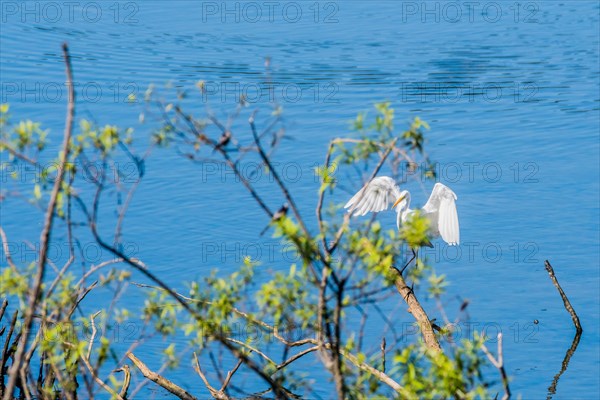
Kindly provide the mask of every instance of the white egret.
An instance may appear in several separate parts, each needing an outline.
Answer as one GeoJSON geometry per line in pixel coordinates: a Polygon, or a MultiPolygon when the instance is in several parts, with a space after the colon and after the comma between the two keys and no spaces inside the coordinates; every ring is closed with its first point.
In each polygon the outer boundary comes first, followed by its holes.
{"type": "MultiPolygon", "coordinates": [[[[378,212],[387,210],[390,204],[397,210],[397,226],[400,231],[402,223],[406,221],[415,210],[410,208],[411,197],[409,192],[405,190],[401,191],[395,181],[389,177],[383,176],[375,178],[368,183],[347,202],[345,207],[351,215],[358,216],[365,215],[370,212],[378,212]]],[[[456,204],[457,196],[450,188],[440,183],[436,183],[427,202],[421,209],[421,215],[429,219],[430,225],[428,235],[432,239],[440,236],[450,246],[459,245],[459,224],[456,204]]],[[[415,250],[411,248],[413,256],[402,269],[400,273],[415,259],[417,254],[415,250]]],[[[434,246],[429,243],[430,248],[434,246]]]]}

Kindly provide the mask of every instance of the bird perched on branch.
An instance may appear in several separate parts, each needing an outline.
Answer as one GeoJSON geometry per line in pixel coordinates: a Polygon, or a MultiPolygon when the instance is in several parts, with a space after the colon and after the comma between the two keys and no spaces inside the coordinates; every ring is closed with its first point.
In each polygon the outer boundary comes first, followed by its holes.
{"type": "Polygon", "coordinates": [[[218,151],[225,148],[229,143],[231,141],[232,135],[230,131],[226,130],[222,135],[217,143],[214,148],[214,151],[218,151]]]}
{"type": "Polygon", "coordinates": [[[284,218],[287,214],[289,207],[288,203],[286,202],[274,213],[269,224],[263,229],[259,235],[260,236],[262,236],[268,229],[271,224],[284,218]]]}
{"type": "MultiPolygon", "coordinates": [[[[346,203],[345,207],[351,215],[358,216],[365,215],[370,212],[386,211],[391,203],[397,214],[397,226],[399,231],[403,223],[407,221],[416,210],[410,208],[411,196],[409,192],[405,190],[401,191],[395,180],[389,177],[384,176],[374,178],[369,182],[346,203]]],[[[459,245],[459,224],[456,206],[457,196],[450,188],[440,183],[436,183],[427,202],[420,210],[420,214],[429,220],[429,228],[428,237],[433,239],[440,236],[450,246],[459,245]]],[[[416,258],[418,249],[411,248],[413,256],[402,269],[400,273],[416,258]]]]}

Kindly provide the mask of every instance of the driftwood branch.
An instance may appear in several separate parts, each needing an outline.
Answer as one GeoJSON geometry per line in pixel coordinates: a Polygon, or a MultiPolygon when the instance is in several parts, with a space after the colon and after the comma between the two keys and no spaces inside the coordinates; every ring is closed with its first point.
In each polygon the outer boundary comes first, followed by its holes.
{"type": "Polygon", "coordinates": [[[554,285],[557,289],[563,301],[565,309],[569,312],[575,326],[577,333],[580,334],[583,332],[579,319],[573,307],[570,302],[559,283],[557,279],[554,271],[551,265],[547,259],[545,262],[545,267],[554,285]]]}
{"type": "Polygon", "coordinates": [[[575,352],[577,348],[581,338],[581,333],[576,333],[576,334],[569,349],[567,350],[564,358],[562,362],[560,371],[554,376],[552,382],[548,388],[547,400],[550,400],[556,392],[557,385],[559,380],[562,375],[567,369],[571,358],[575,352]]]}
{"type": "Polygon", "coordinates": [[[126,355],[134,364],[146,378],[154,382],[179,398],[185,400],[196,400],[196,398],[180,387],[174,383],[160,375],[152,371],[140,360],[131,352],[126,355]]]}
{"type": "Polygon", "coordinates": [[[407,286],[407,285],[399,270],[394,267],[392,272],[396,274],[395,281],[395,285],[397,290],[401,296],[406,302],[408,306],[408,310],[417,321],[425,343],[427,347],[438,351],[442,351],[441,347],[433,329],[432,323],[421,305],[415,296],[411,288],[407,286]]]}
{"type": "Polygon", "coordinates": [[[580,341],[583,330],[581,326],[579,318],[570,302],[559,283],[557,279],[553,268],[548,260],[545,261],[545,267],[554,285],[557,289],[563,301],[565,308],[569,313],[577,330],[570,347],[566,352],[565,356],[561,365],[561,369],[554,377],[551,384],[548,389],[547,399],[551,399],[556,392],[558,382],[561,376],[567,369],[571,358],[575,352],[580,341]]]}

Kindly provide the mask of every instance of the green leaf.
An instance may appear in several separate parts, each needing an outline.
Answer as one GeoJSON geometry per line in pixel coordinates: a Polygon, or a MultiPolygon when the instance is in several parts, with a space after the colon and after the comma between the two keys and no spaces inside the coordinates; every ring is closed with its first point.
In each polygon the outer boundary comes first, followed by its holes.
{"type": "Polygon", "coordinates": [[[42,196],[41,191],[40,185],[39,184],[35,184],[34,189],[34,196],[36,200],[40,200],[42,196]]]}

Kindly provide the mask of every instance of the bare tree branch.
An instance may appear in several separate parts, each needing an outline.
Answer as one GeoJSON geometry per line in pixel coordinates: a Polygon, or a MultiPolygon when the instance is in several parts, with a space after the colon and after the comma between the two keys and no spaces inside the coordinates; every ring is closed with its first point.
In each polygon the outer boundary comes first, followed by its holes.
{"type": "Polygon", "coordinates": [[[504,387],[505,393],[502,400],[507,400],[511,397],[511,393],[508,382],[508,378],[504,367],[503,358],[502,337],[502,333],[498,333],[497,340],[498,346],[497,353],[498,355],[496,359],[484,344],[480,345],[482,349],[490,361],[499,371],[501,375],[502,381],[504,387]]]}
{"type": "Polygon", "coordinates": [[[420,303],[415,296],[411,288],[407,286],[400,272],[394,267],[392,267],[393,271],[396,275],[395,284],[397,290],[401,296],[406,302],[409,307],[408,310],[416,320],[421,331],[426,346],[437,351],[442,351],[429,318],[420,303]]]}
{"type": "Polygon", "coordinates": [[[169,380],[156,373],[152,371],[140,360],[132,353],[128,353],[128,357],[146,378],[154,382],[179,398],[185,400],[196,400],[196,398],[180,387],[169,380]]]}
{"type": "MultiPolygon", "coordinates": [[[[195,352],[194,351],[194,356],[195,364],[194,368],[213,397],[219,400],[224,400],[229,398],[225,395],[223,391],[226,386],[225,381],[223,384],[223,388],[220,390],[215,389],[209,382],[207,378],[201,369],[200,365],[199,360],[195,352]]],[[[227,384],[230,382],[226,382],[227,384]]]]}
{"type": "Polygon", "coordinates": [[[80,357],[84,364],[95,381],[105,390],[117,399],[119,400],[123,400],[123,398],[99,378],[95,373],[88,359],[82,355],[81,357],[80,357]]]}
{"type": "Polygon", "coordinates": [[[277,366],[277,370],[280,370],[284,368],[288,365],[292,363],[305,355],[318,350],[320,346],[315,346],[306,349],[292,356],[277,366]]]}
{"type": "Polygon", "coordinates": [[[124,400],[127,400],[127,395],[130,384],[131,375],[129,366],[126,364],[120,368],[115,370],[114,372],[123,372],[124,374],[124,378],[123,385],[119,394],[124,400]]]}
{"type": "Polygon", "coordinates": [[[17,348],[13,364],[9,373],[9,379],[3,399],[10,400],[17,380],[25,352],[25,348],[29,338],[34,313],[39,299],[46,267],[48,248],[58,194],[60,192],[65,172],[65,168],[70,150],[70,140],[72,133],[73,123],[75,108],[75,96],[70,55],[66,42],[63,46],[63,55],[66,68],[67,84],[69,93],[64,135],[61,154],[60,152],[60,165],[58,169],[56,178],[47,208],[45,220],[40,240],[40,250],[38,267],[35,278],[33,283],[33,287],[24,319],[21,339],[17,348]]]}
{"type": "Polygon", "coordinates": [[[237,371],[242,364],[242,360],[238,360],[237,364],[236,364],[232,370],[228,371],[227,375],[224,381],[220,390],[220,392],[225,393],[225,391],[231,380],[233,376],[237,371]]]}
{"type": "Polygon", "coordinates": [[[414,397],[407,390],[394,380],[383,372],[376,369],[368,364],[360,362],[357,357],[350,353],[342,349],[341,354],[353,364],[360,369],[371,374],[383,383],[387,385],[391,388],[397,392],[404,398],[411,399],[414,397]]]}

